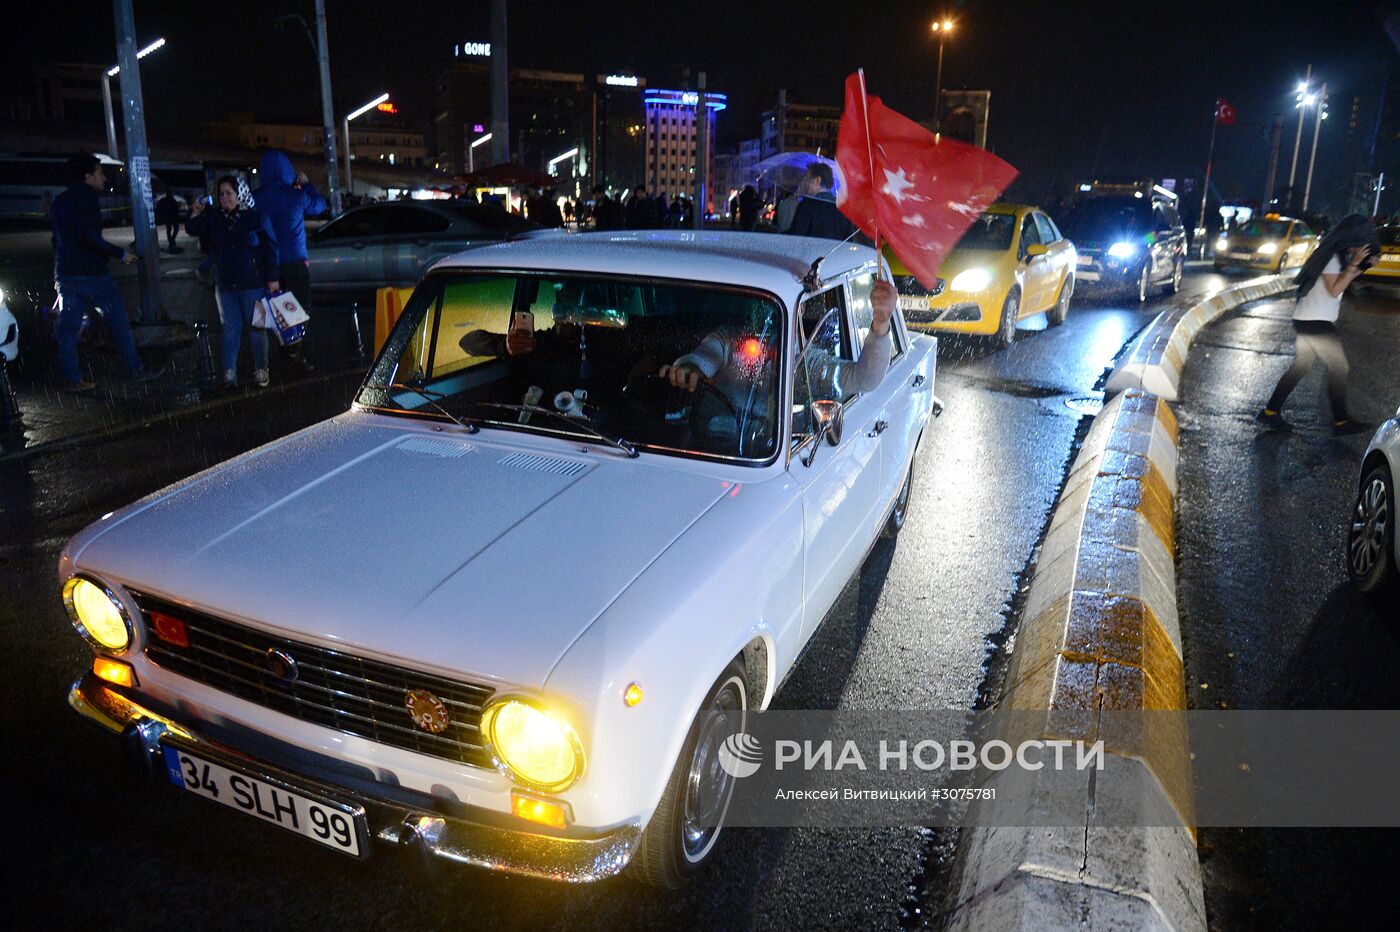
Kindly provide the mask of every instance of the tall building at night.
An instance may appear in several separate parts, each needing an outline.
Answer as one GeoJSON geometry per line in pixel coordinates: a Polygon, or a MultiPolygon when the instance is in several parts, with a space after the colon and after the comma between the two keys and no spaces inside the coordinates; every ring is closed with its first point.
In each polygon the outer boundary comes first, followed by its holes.
{"type": "MultiPolygon", "coordinates": [[[[644,94],[646,137],[646,189],[651,192],[664,192],[669,198],[683,192],[688,198],[695,196],[697,177],[697,125],[698,93],[693,91],[648,89],[644,94]]],[[[712,196],[717,182],[713,170],[712,154],[715,150],[715,115],[727,107],[727,95],[706,91],[706,117],[711,160],[708,174],[712,196]]]]}
{"type": "Polygon", "coordinates": [[[785,90],[780,90],[778,105],[762,114],[760,145],[760,159],[765,159],[782,152],[799,151],[817,153],[829,158],[834,158],[841,113],[841,107],[789,103],[785,90]]]}
{"type": "Polygon", "coordinates": [[[647,119],[643,101],[647,86],[646,78],[630,74],[597,75],[596,86],[596,131],[597,149],[592,183],[618,190],[636,187],[645,181],[647,169],[647,119]]]}

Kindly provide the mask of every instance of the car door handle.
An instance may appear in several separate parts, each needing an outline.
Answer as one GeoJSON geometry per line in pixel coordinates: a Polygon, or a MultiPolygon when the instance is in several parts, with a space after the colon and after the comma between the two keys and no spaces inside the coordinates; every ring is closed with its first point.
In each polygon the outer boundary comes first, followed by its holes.
{"type": "Polygon", "coordinates": [[[884,432],[889,425],[887,420],[877,420],[874,425],[872,430],[868,434],[869,437],[875,437],[884,432]]]}
{"type": "Polygon", "coordinates": [[[912,386],[915,387],[919,387],[925,382],[926,378],[923,374],[918,374],[913,377],[912,386]]]}

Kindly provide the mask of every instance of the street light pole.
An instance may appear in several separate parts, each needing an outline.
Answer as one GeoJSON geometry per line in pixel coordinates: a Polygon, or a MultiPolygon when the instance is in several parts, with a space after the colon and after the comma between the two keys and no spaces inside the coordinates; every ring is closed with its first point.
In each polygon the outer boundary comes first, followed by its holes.
{"type": "Polygon", "coordinates": [[[470,143],[468,148],[469,162],[469,173],[474,173],[474,151],[477,146],[488,142],[492,139],[493,133],[487,133],[470,143]]]}
{"type": "Polygon", "coordinates": [[[938,55],[936,72],[935,93],[934,132],[939,132],[941,125],[941,79],[943,64],[944,43],[946,36],[952,29],[954,24],[950,19],[932,22],[931,30],[938,36],[938,55]]]}
{"type": "Polygon", "coordinates": [[[144,110],[139,71],[132,0],[113,0],[127,154],[127,175],[136,252],[140,258],[138,270],[142,324],[159,323],[159,242],[155,235],[154,214],[149,156],[144,119],[144,110]]]}
{"type": "MultiPolygon", "coordinates": [[[[113,101],[111,92],[110,79],[120,73],[120,65],[115,65],[103,73],[102,83],[108,154],[114,160],[119,157],[115,128],[113,101]]],[[[165,44],[164,38],[159,38],[155,41],[138,51],[136,56],[138,60],[159,49],[165,44]]]]}
{"type": "Polygon", "coordinates": [[[1303,124],[1305,119],[1306,99],[1310,88],[1311,68],[1310,63],[1307,67],[1304,81],[1300,84],[1297,94],[1297,106],[1300,112],[1298,128],[1295,137],[1295,143],[1290,170],[1288,189],[1288,208],[1292,207],[1297,164],[1299,154],[1303,124]]]}
{"type": "Polygon", "coordinates": [[[350,121],[390,100],[387,92],[346,115],[343,121],[346,163],[346,192],[348,197],[353,195],[352,166],[352,150],[349,127],[350,121]]]}
{"type": "Polygon", "coordinates": [[[318,57],[322,104],[323,131],[327,176],[327,184],[332,214],[339,214],[343,208],[338,176],[338,167],[328,53],[327,27],[324,0],[316,0],[315,9],[317,36],[316,50],[318,57]]]}
{"type": "Polygon", "coordinates": [[[1321,122],[1326,117],[1327,84],[1323,82],[1317,104],[1315,119],[1314,133],[1302,206],[1302,211],[1306,212],[1309,202],[1321,122]]]}

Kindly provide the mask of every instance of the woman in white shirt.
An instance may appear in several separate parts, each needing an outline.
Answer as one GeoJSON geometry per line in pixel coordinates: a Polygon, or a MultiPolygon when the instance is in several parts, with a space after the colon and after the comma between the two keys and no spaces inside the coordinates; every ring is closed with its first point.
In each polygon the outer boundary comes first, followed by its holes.
{"type": "MultiPolygon", "coordinates": [[[[1331,252],[1319,274],[1310,275],[1311,283],[1300,273],[1300,294],[1293,316],[1293,324],[1296,331],[1296,354],[1293,364],[1280,380],[1269,400],[1257,419],[1270,427],[1288,428],[1288,423],[1280,413],[1286,398],[1320,358],[1326,367],[1329,396],[1333,413],[1333,429],[1335,433],[1353,433],[1367,428],[1350,420],[1346,404],[1346,382],[1349,372],[1349,364],[1336,326],[1343,292],[1367,266],[1375,251],[1371,245],[1351,245],[1359,239],[1365,243],[1366,232],[1349,217],[1333,232],[1352,233],[1351,243],[1330,245],[1325,239],[1317,249],[1331,252]]],[[[1369,238],[1376,236],[1367,219],[1358,217],[1370,231],[1369,238]]],[[[1310,272],[1306,265],[1302,272],[1310,272]]]]}

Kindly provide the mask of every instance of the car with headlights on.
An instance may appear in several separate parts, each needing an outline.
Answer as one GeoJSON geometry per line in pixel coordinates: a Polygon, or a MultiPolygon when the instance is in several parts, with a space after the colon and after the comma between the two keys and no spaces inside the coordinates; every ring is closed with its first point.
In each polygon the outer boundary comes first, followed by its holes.
{"type": "Polygon", "coordinates": [[[1186,254],[1186,235],[1178,212],[1176,195],[1162,187],[1145,182],[1140,184],[1081,184],[1087,195],[1069,209],[1061,225],[1077,248],[1077,281],[1091,289],[1127,293],[1141,303],[1159,286],[1166,295],[1178,292],[1184,273],[1186,254]]]}
{"type": "Polygon", "coordinates": [[[1305,221],[1268,213],[1261,219],[1255,220],[1223,233],[1214,243],[1214,266],[1217,272],[1241,267],[1278,273],[1301,266],[1316,248],[1318,237],[1305,221]]]}
{"type": "Polygon", "coordinates": [[[1400,409],[1395,416],[1379,426],[1368,447],[1362,462],[1356,496],[1353,504],[1347,542],[1347,568],[1352,585],[1361,592],[1394,598],[1400,591],[1400,536],[1396,530],[1397,515],[1396,480],[1400,473],[1400,409]]]}
{"type": "Polygon", "coordinates": [[[904,525],[920,444],[935,408],[936,339],[908,332],[896,311],[888,342],[870,335],[877,254],[864,245],[736,232],[587,233],[483,246],[437,264],[416,288],[348,411],[109,513],[69,541],[59,560],[63,599],[74,625],[94,650],[91,668],[70,688],[70,705],[117,736],[153,780],[298,834],[353,858],[383,846],[536,877],[585,882],[624,871],[664,887],[681,884],[714,854],[734,781],[716,762],[721,740],[769,700],[877,539],[904,525]],[[689,357],[709,357],[711,376],[677,386],[661,370],[689,357]]]}
{"type": "Polygon", "coordinates": [[[1031,206],[996,202],[980,215],[942,262],[939,281],[931,292],[918,283],[891,251],[886,250],[900,293],[900,304],[909,327],[922,331],[981,335],[1007,346],[1013,341],[1018,321],[1044,312],[1052,326],[1065,321],[1075,287],[1076,249],[1045,212],[1031,206]]]}
{"type": "Polygon", "coordinates": [[[311,286],[316,299],[332,303],[358,302],[373,305],[378,287],[412,287],[435,262],[470,247],[545,232],[537,224],[499,208],[465,201],[445,200],[400,200],[355,207],[320,227],[308,237],[307,253],[311,286]]]}

